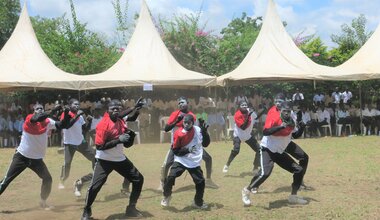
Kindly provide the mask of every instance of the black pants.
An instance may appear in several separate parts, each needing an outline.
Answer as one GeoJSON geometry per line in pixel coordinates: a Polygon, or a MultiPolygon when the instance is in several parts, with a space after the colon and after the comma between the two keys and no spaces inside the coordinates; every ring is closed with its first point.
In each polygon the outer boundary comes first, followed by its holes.
{"type": "MultiPolygon", "coordinates": [[[[170,148],[165,158],[164,163],[161,168],[161,180],[163,183],[168,174],[169,170],[172,165],[174,161],[174,154],[172,150],[170,148]]],[[[212,168],[212,158],[210,154],[204,149],[203,148],[203,153],[202,158],[205,162],[206,170],[206,174],[207,178],[211,178],[212,168]]]]}
{"type": "MultiPolygon", "coordinates": [[[[253,164],[254,169],[259,167],[260,165],[260,156],[258,152],[260,148],[260,146],[257,141],[252,135],[251,138],[244,142],[246,143],[250,146],[253,151],[256,152],[253,164]]],[[[240,151],[241,141],[239,137],[234,137],[233,140],[233,148],[231,151],[230,155],[226,164],[229,167],[234,158],[238,155],[240,151]]]]}
{"type": "Polygon", "coordinates": [[[272,153],[269,149],[262,147],[260,151],[261,170],[253,177],[247,189],[255,188],[259,187],[270,175],[276,162],[279,166],[293,174],[292,190],[297,191],[302,183],[308,164],[308,155],[296,144],[294,142],[290,142],[284,153],[272,153]],[[299,164],[292,159],[291,155],[299,160],[299,164]]]}
{"type": "MultiPolygon", "coordinates": [[[[60,176],[61,181],[65,181],[69,176],[71,168],[71,164],[76,151],[80,152],[80,153],[90,161],[92,162],[92,168],[94,167],[95,161],[95,150],[91,147],[89,146],[87,142],[83,142],[83,143],[77,146],[75,145],[65,144],[64,147],[64,164],[62,167],[61,174],[61,178],[60,176]]],[[[92,177],[92,173],[89,173],[81,178],[83,184],[84,183],[90,181],[92,177]]]]}
{"type": "Polygon", "coordinates": [[[195,204],[199,206],[202,206],[203,202],[203,198],[205,186],[205,180],[203,176],[203,172],[200,166],[193,168],[188,168],[181,164],[182,163],[174,162],[172,166],[171,167],[170,172],[168,176],[165,180],[163,195],[166,197],[171,196],[172,192],[172,188],[175,183],[175,179],[183,174],[183,172],[187,170],[191,176],[195,185],[196,193],[194,199],[195,204]]]}
{"type": "Polygon", "coordinates": [[[0,183],[0,196],[4,192],[8,185],[20,174],[27,168],[29,168],[37,174],[42,180],[41,191],[40,195],[41,199],[46,200],[49,196],[51,191],[52,183],[52,178],[43,160],[44,159],[31,159],[24,156],[18,152],[16,152],[13,157],[13,159],[4,179],[0,183]]]}
{"type": "Polygon", "coordinates": [[[98,193],[103,185],[106,181],[110,173],[114,170],[122,176],[127,179],[132,183],[132,189],[129,201],[129,205],[136,205],[138,199],[141,193],[142,188],[144,180],[143,176],[128,158],[125,158],[125,160],[119,162],[109,161],[98,159],[95,165],[94,171],[93,178],[90,185],[88,189],[87,195],[85,203],[85,208],[90,208],[94,201],[98,193]]]}

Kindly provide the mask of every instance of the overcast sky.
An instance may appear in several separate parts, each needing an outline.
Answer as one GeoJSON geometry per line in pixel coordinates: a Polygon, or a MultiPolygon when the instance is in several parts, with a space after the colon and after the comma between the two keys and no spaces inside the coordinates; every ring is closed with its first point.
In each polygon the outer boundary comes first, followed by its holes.
{"type": "MultiPolygon", "coordinates": [[[[275,0],[278,12],[282,20],[288,22],[287,30],[290,35],[294,36],[303,31],[308,34],[315,34],[321,37],[326,44],[331,47],[335,46],[330,39],[331,34],[339,34],[341,30],[341,25],[345,23],[350,24],[353,18],[357,18],[360,14],[364,14],[368,20],[367,25],[368,31],[374,31],[380,22],[380,0],[275,0]]],[[[242,12],[246,12],[249,16],[264,16],[267,5],[267,0],[146,0],[147,4],[155,18],[159,16],[169,18],[175,14],[193,13],[199,11],[202,5],[202,18],[203,22],[207,22],[206,30],[218,34],[222,28],[226,26],[233,18],[240,17],[242,12]]],[[[110,40],[114,39],[116,24],[116,20],[112,4],[112,0],[74,0],[77,16],[81,21],[86,23],[91,30],[105,34],[110,40]]],[[[66,13],[70,16],[70,9],[68,0],[28,0],[28,9],[31,16],[38,15],[44,17],[57,17],[66,13]]],[[[131,22],[134,15],[140,8],[140,0],[129,0],[129,16],[131,22]]],[[[20,0],[22,5],[25,0],[20,0]]],[[[119,0],[123,3],[126,0],[119,0]]]]}

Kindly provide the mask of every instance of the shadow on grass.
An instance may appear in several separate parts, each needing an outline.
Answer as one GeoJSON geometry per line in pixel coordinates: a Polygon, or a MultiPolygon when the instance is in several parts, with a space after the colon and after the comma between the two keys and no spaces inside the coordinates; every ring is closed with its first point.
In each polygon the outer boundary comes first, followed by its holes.
{"type": "MultiPolygon", "coordinates": [[[[285,186],[283,187],[277,188],[277,189],[272,192],[274,193],[290,192],[291,192],[291,186],[285,186]]],[[[299,191],[315,191],[315,188],[310,186],[306,186],[308,187],[302,189],[301,187],[299,191]]]]}
{"type": "Polygon", "coordinates": [[[144,211],[140,211],[143,215],[144,216],[139,218],[135,217],[131,217],[129,218],[125,216],[125,213],[123,213],[113,214],[107,217],[106,220],[115,220],[132,219],[139,219],[150,218],[154,217],[151,213],[144,211]]]}
{"type": "Polygon", "coordinates": [[[234,175],[228,174],[224,175],[224,177],[233,178],[243,178],[247,176],[252,176],[253,178],[253,173],[251,172],[243,172],[238,175],[234,175]]]}
{"type": "Polygon", "coordinates": [[[65,205],[55,206],[50,210],[45,210],[41,208],[38,206],[33,207],[24,209],[16,210],[6,210],[0,211],[0,214],[12,214],[26,212],[32,212],[37,210],[53,212],[65,212],[66,208],[71,207],[69,208],[77,206],[82,206],[82,204],[67,204],[69,205],[65,205]]]}
{"type": "Polygon", "coordinates": [[[304,205],[298,204],[290,204],[287,199],[274,201],[269,203],[269,207],[265,207],[263,208],[269,210],[274,209],[278,209],[284,207],[291,207],[293,208],[302,207],[309,204],[313,201],[314,202],[319,202],[319,201],[309,197],[303,197],[308,203],[304,205]]]}
{"type": "Polygon", "coordinates": [[[203,210],[195,208],[192,206],[187,206],[182,209],[178,209],[174,207],[166,207],[162,209],[175,213],[181,213],[193,211],[211,211],[212,209],[214,210],[221,209],[225,206],[223,204],[215,203],[209,203],[207,209],[203,209],[203,210]]]}

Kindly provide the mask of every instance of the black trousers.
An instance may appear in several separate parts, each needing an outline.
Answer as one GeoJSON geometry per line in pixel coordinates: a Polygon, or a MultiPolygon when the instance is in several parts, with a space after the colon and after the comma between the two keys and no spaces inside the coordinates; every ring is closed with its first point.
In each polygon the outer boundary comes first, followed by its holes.
{"type": "MultiPolygon", "coordinates": [[[[161,181],[164,182],[166,177],[167,177],[169,170],[172,165],[174,161],[174,154],[172,150],[170,148],[164,160],[164,162],[161,168],[161,181]]],[[[212,158],[210,154],[204,148],[203,151],[202,159],[205,161],[206,170],[206,174],[207,178],[211,178],[212,170],[212,158]]]]}
{"type": "MultiPolygon", "coordinates": [[[[260,156],[258,152],[260,148],[260,146],[257,141],[252,135],[251,138],[244,142],[246,143],[250,146],[253,151],[256,152],[253,164],[254,169],[259,167],[260,165],[260,156]]],[[[231,151],[230,155],[226,164],[229,167],[234,158],[238,155],[240,151],[241,141],[239,137],[234,137],[233,140],[233,148],[231,151]]]]}
{"type": "Polygon", "coordinates": [[[129,205],[136,205],[138,199],[141,193],[142,187],[144,182],[144,178],[142,174],[138,170],[128,158],[125,158],[125,160],[119,162],[109,161],[98,159],[95,165],[93,177],[90,185],[88,189],[85,203],[85,207],[88,208],[92,205],[98,193],[107,179],[109,174],[114,170],[122,176],[127,179],[132,183],[132,189],[129,201],[129,205]]]}
{"type": "MultiPolygon", "coordinates": [[[[64,165],[62,166],[61,175],[60,177],[61,181],[65,181],[69,176],[71,168],[71,164],[76,151],[80,152],[87,159],[92,162],[92,168],[94,167],[95,161],[95,149],[89,146],[87,142],[82,142],[79,146],[67,144],[64,145],[64,165]]],[[[90,181],[92,177],[92,173],[89,173],[81,178],[81,179],[83,183],[90,181]]]]}
{"type": "Polygon", "coordinates": [[[253,188],[258,187],[269,177],[273,169],[275,163],[284,169],[293,174],[292,190],[298,190],[302,182],[307,169],[309,157],[298,145],[293,142],[290,142],[286,149],[284,153],[272,153],[269,149],[262,147],[259,152],[260,155],[261,169],[252,179],[248,187],[249,189],[253,188]],[[299,160],[298,164],[290,155],[299,160]]]}
{"type": "Polygon", "coordinates": [[[183,174],[183,172],[187,170],[191,176],[195,185],[196,193],[194,199],[196,205],[201,206],[203,203],[203,198],[205,186],[205,180],[203,174],[203,172],[200,166],[193,168],[188,168],[181,164],[182,163],[174,162],[172,166],[171,167],[170,172],[168,176],[165,180],[164,186],[163,189],[163,195],[166,197],[171,196],[172,192],[172,188],[175,183],[175,179],[183,174]]]}
{"type": "Polygon", "coordinates": [[[27,168],[29,168],[37,174],[42,180],[41,191],[40,195],[41,199],[46,200],[49,196],[51,191],[52,183],[52,178],[43,160],[44,159],[31,159],[24,156],[18,152],[16,152],[13,157],[13,159],[4,178],[0,183],[0,196],[12,181],[27,168]]]}

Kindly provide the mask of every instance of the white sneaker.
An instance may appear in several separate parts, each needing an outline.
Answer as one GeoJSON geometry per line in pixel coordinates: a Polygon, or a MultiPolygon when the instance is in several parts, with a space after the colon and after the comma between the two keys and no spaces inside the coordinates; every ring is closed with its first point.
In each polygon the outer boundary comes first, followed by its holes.
{"type": "Polygon", "coordinates": [[[229,166],[225,165],[224,166],[222,172],[225,173],[227,173],[229,168],[229,166]]]}
{"type": "Polygon", "coordinates": [[[167,197],[164,197],[161,201],[161,206],[164,207],[168,207],[170,204],[171,196],[167,197]]]}
{"type": "Polygon", "coordinates": [[[58,186],[58,189],[64,189],[65,187],[63,183],[64,182],[60,182],[58,186]]]}
{"type": "Polygon", "coordinates": [[[303,205],[308,203],[308,201],[304,199],[303,198],[296,195],[289,195],[288,199],[289,203],[294,204],[298,204],[303,205]]]}
{"type": "Polygon", "coordinates": [[[51,206],[46,203],[46,200],[41,200],[39,203],[40,207],[45,210],[51,210],[55,207],[53,206],[51,206]]]}
{"type": "Polygon", "coordinates": [[[242,200],[244,204],[244,206],[249,206],[251,205],[250,194],[251,190],[250,192],[245,186],[242,190],[242,200]]]}
{"type": "Polygon", "coordinates": [[[74,195],[77,197],[81,197],[81,192],[82,184],[81,180],[76,180],[74,183],[74,195]]]}
{"type": "Polygon", "coordinates": [[[193,201],[192,206],[193,207],[198,209],[202,209],[203,210],[208,208],[208,205],[207,204],[203,202],[201,206],[198,205],[194,202],[196,201],[193,201]]]}

